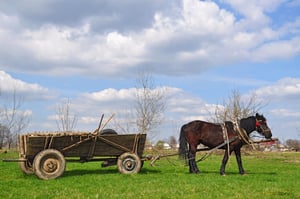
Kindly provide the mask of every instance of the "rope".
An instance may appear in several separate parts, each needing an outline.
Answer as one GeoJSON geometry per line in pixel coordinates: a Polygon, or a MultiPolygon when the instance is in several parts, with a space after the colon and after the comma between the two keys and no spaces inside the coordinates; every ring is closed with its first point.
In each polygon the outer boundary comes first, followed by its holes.
{"type": "Polygon", "coordinates": [[[230,157],[230,147],[229,147],[231,142],[235,140],[237,138],[231,138],[233,139],[229,140],[228,133],[224,122],[222,125],[221,123],[221,127],[222,129],[224,142],[221,144],[212,149],[207,152],[198,160],[196,161],[198,162],[202,161],[209,157],[212,153],[214,151],[217,149],[221,148],[222,146],[227,145],[228,160],[230,157]]]}
{"type": "Polygon", "coordinates": [[[137,154],[138,152],[138,143],[140,138],[140,134],[136,134],[134,140],[132,152],[137,154]]]}
{"type": "Polygon", "coordinates": [[[237,123],[239,122],[235,122],[235,126],[236,126],[239,138],[246,143],[246,144],[251,145],[254,150],[256,149],[254,145],[254,143],[249,137],[244,129],[240,128],[239,124],[237,123]]]}
{"type": "Polygon", "coordinates": [[[178,153],[167,154],[166,155],[163,151],[161,155],[160,152],[161,151],[154,149],[153,150],[158,152],[159,154],[153,157],[151,157],[151,161],[150,165],[154,167],[155,166],[155,162],[161,158],[166,158],[169,163],[175,166],[176,165],[173,161],[172,163],[171,161],[168,157],[174,156],[178,156],[178,153]]]}
{"type": "MultiPolygon", "coordinates": [[[[202,161],[206,159],[211,155],[213,151],[211,150],[206,153],[198,160],[195,162],[199,162],[202,161]]],[[[187,160],[196,159],[194,158],[190,158],[187,160]]]]}
{"type": "MultiPolygon", "coordinates": [[[[203,157],[196,161],[199,162],[205,159],[210,156],[212,152],[222,147],[227,144],[229,144],[237,139],[237,137],[232,137],[229,141],[228,139],[228,143],[225,141],[221,144],[211,149],[203,155],[203,157]]],[[[190,160],[189,158],[188,160],[190,160]]]]}
{"type": "Polygon", "coordinates": [[[230,154],[230,150],[229,143],[230,145],[229,141],[228,134],[226,126],[226,124],[225,123],[221,124],[224,140],[224,143],[226,138],[227,145],[227,149],[228,157],[229,160],[230,154]]]}

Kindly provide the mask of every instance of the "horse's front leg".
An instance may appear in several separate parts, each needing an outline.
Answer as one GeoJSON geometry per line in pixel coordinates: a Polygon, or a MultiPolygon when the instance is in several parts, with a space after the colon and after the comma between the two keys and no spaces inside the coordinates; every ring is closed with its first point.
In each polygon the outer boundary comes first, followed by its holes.
{"type": "Polygon", "coordinates": [[[189,154],[188,155],[189,163],[190,173],[194,173],[196,174],[200,173],[199,169],[198,168],[195,160],[196,154],[196,147],[192,147],[190,146],[189,154]]]}
{"type": "Polygon", "coordinates": [[[220,175],[226,176],[225,175],[225,168],[228,161],[229,156],[228,151],[227,149],[226,149],[224,154],[220,170],[220,175]]]}
{"type": "Polygon", "coordinates": [[[241,175],[244,175],[245,173],[242,163],[241,155],[241,151],[239,147],[238,149],[235,150],[236,159],[238,164],[239,172],[241,175]]]}

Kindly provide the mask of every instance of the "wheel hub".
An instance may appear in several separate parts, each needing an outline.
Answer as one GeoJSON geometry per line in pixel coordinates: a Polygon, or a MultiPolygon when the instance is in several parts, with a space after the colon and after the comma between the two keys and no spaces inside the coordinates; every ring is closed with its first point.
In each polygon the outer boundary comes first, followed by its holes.
{"type": "Polygon", "coordinates": [[[46,172],[50,173],[55,171],[56,169],[57,171],[58,165],[58,164],[56,160],[51,158],[49,159],[47,159],[44,163],[43,168],[46,172]]]}
{"type": "Polygon", "coordinates": [[[124,164],[123,164],[127,171],[128,170],[129,171],[134,169],[136,164],[136,163],[133,159],[129,158],[128,158],[124,160],[124,164]]]}

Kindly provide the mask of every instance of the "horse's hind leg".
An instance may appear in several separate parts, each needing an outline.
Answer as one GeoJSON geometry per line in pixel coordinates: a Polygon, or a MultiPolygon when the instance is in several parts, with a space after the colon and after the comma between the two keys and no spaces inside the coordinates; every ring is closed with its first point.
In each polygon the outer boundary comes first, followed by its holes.
{"type": "Polygon", "coordinates": [[[190,173],[194,173],[196,174],[200,173],[200,172],[198,168],[195,160],[196,154],[196,148],[194,147],[190,147],[189,154],[188,152],[188,157],[189,163],[190,173]]]}

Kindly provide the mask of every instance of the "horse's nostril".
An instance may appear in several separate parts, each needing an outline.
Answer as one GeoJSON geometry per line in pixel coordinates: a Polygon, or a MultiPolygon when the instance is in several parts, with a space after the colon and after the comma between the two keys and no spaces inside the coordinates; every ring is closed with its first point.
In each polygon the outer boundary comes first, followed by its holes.
{"type": "Polygon", "coordinates": [[[269,139],[273,136],[272,135],[271,131],[267,131],[265,134],[265,136],[268,140],[269,139]]]}

